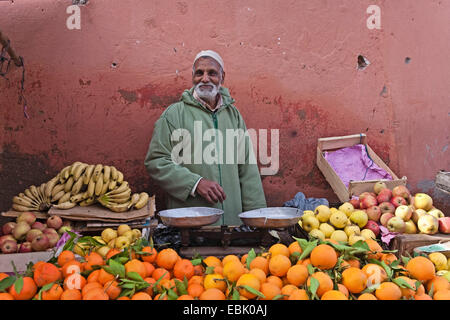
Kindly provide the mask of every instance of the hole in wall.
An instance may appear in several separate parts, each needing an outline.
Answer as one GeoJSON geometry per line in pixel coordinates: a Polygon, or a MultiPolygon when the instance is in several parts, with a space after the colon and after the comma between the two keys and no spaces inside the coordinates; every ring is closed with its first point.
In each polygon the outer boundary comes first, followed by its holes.
{"type": "Polygon", "coordinates": [[[365,57],[359,54],[357,60],[358,70],[364,70],[369,64],[370,66],[370,61],[365,57]]]}

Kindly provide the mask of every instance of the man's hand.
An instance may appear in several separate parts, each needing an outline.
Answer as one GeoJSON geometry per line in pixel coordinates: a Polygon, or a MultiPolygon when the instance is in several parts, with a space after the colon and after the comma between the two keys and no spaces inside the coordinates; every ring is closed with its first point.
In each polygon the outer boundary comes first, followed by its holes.
{"type": "Polygon", "coordinates": [[[227,198],[223,189],[218,183],[202,178],[198,184],[196,190],[197,193],[204,198],[209,202],[212,204],[219,202],[217,201],[222,202],[227,198]]]}

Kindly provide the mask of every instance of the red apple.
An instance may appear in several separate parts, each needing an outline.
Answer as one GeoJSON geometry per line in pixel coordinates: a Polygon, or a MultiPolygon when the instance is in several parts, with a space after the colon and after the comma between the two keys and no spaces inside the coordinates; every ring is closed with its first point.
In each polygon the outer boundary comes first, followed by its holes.
{"type": "Polygon", "coordinates": [[[31,230],[27,232],[26,237],[26,241],[31,243],[35,237],[36,237],[43,234],[44,233],[40,230],[36,229],[31,229],[31,230]]]}
{"type": "Polygon", "coordinates": [[[1,237],[0,238],[0,247],[7,241],[15,241],[16,243],[16,239],[13,236],[9,234],[10,235],[5,235],[1,237]]]}
{"type": "Polygon", "coordinates": [[[25,222],[29,225],[31,226],[36,220],[36,215],[31,212],[23,212],[17,217],[16,221],[17,223],[21,222],[25,222]]]}
{"type": "Polygon", "coordinates": [[[3,235],[13,234],[12,233],[17,224],[14,222],[9,222],[5,224],[4,224],[2,228],[3,235]]]}
{"type": "Polygon", "coordinates": [[[380,222],[383,226],[387,227],[387,224],[389,220],[395,216],[393,213],[388,212],[383,214],[382,214],[380,218],[380,222]]]}
{"type": "Polygon", "coordinates": [[[377,235],[377,238],[380,233],[380,229],[379,226],[375,221],[371,220],[369,220],[366,225],[365,228],[365,229],[369,229],[373,231],[376,237],[377,235]]]}
{"type": "Polygon", "coordinates": [[[366,209],[366,212],[368,216],[369,220],[371,220],[377,222],[378,222],[381,216],[381,210],[379,206],[373,206],[366,209]]]}
{"type": "Polygon", "coordinates": [[[392,203],[388,202],[383,202],[378,205],[381,211],[381,214],[388,213],[388,212],[394,214],[395,210],[395,206],[392,203]]]}
{"type": "Polygon", "coordinates": [[[7,254],[16,253],[17,251],[17,244],[16,242],[11,240],[8,240],[4,242],[0,249],[1,249],[2,253],[7,254]]]}
{"type": "Polygon", "coordinates": [[[31,244],[33,251],[43,251],[49,248],[49,240],[47,236],[48,235],[43,234],[33,239],[32,243],[31,244]]]}
{"type": "Polygon", "coordinates": [[[31,242],[25,242],[21,244],[20,244],[18,252],[23,253],[33,252],[32,251],[31,242]]]}
{"type": "Polygon", "coordinates": [[[353,198],[355,199],[351,199],[349,202],[353,205],[354,209],[359,209],[360,207],[360,201],[361,200],[357,199],[353,198]]]}
{"type": "Polygon", "coordinates": [[[438,219],[439,223],[439,232],[446,234],[449,234],[450,232],[450,217],[443,217],[438,219]]]}
{"type": "Polygon", "coordinates": [[[46,224],[41,223],[41,222],[38,221],[34,223],[31,227],[33,229],[37,229],[43,231],[47,228],[46,224]]]}
{"type": "Polygon", "coordinates": [[[56,233],[57,235],[57,231],[55,229],[51,228],[47,228],[45,229],[44,229],[43,233],[46,234],[56,233]]]}
{"type": "Polygon", "coordinates": [[[386,188],[382,190],[381,190],[379,194],[377,195],[377,199],[378,203],[387,202],[389,202],[392,196],[392,191],[390,189],[386,188]]]}
{"type": "Polygon", "coordinates": [[[47,219],[47,225],[49,228],[58,229],[62,227],[63,223],[62,219],[58,216],[54,215],[56,216],[52,216],[47,219]]]}
{"type": "Polygon", "coordinates": [[[359,199],[360,201],[364,199],[367,196],[373,196],[375,199],[377,195],[373,192],[364,192],[360,194],[359,199]]]}
{"type": "Polygon", "coordinates": [[[403,198],[408,201],[411,195],[409,190],[406,186],[402,185],[401,185],[394,187],[392,190],[392,196],[395,197],[396,197],[398,196],[403,198]]]}
{"type": "Polygon", "coordinates": [[[13,235],[16,240],[21,241],[25,239],[27,233],[31,230],[30,226],[27,222],[23,221],[20,222],[19,221],[13,231],[13,235]]]}
{"type": "Polygon", "coordinates": [[[374,186],[373,191],[374,189],[374,193],[378,195],[381,191],[382,190],[386,188],[387,188],[387,187],[386,183],[382,181],[379,181],[375,183],[374,186]]]}
{"type": "Polygon", "coordinates": [[[394,206],[396,209],[397,207],[402,205],[406,205],[408,204],[405,198],[399,196],[395,196],[391,199],[390,203],[391,202],[394,206]]]}
{"type": "Polygon", "coordinates": [[[372,206],[376,206],[378,204],[376,199],[377,198],[371,195],[366,195],[363,200],[361,200],[360,204],[360,208],[362,209],[366,209],[372,207],[372,206]]]}
{"type": "Polygon", "coordinates": [[[48,248],[52,248],[55,247],[56,243],[58,242],[60,238],[58,234],[51,233],[46,235],[49,241],[49,243],[48,248]]]}

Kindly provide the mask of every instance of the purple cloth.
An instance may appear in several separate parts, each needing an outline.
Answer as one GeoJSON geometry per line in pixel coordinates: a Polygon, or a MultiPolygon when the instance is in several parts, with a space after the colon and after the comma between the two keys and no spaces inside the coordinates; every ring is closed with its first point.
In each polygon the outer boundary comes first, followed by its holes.
{"type": "Polygon", "coordinates": [[[348,188],[350,181],[379,180],[392,180],[392,176],[383,169],[376,165],[368,156],[365,146],[361,144],[357,144],[350,147],[343,148],[332,152],[325,152],[324,157],[340,178],[346,187],[348,188]]]}

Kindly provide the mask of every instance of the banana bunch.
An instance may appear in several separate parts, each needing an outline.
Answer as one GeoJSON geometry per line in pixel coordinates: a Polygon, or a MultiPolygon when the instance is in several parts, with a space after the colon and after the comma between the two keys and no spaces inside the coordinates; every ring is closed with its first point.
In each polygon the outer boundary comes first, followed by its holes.
{"type": "Polygon", "coordinates": [[[115,212],[123,212],[134,208],[139,209],[145,206],[149,200],[149,196],[145,192],[131,196],[131,190],[127,181],[124,181],[124,175],[113,166],[109,166],[100,164],[88,164],[77,161],[61,170],[54,178],[38,187],[32,186],[13,198],[13,209],[17,211],[45,211],[52,207],[60,209],[70,209],[77,205],[84,206],[88,206],[98,202],[109,209],[115,212]]]}

